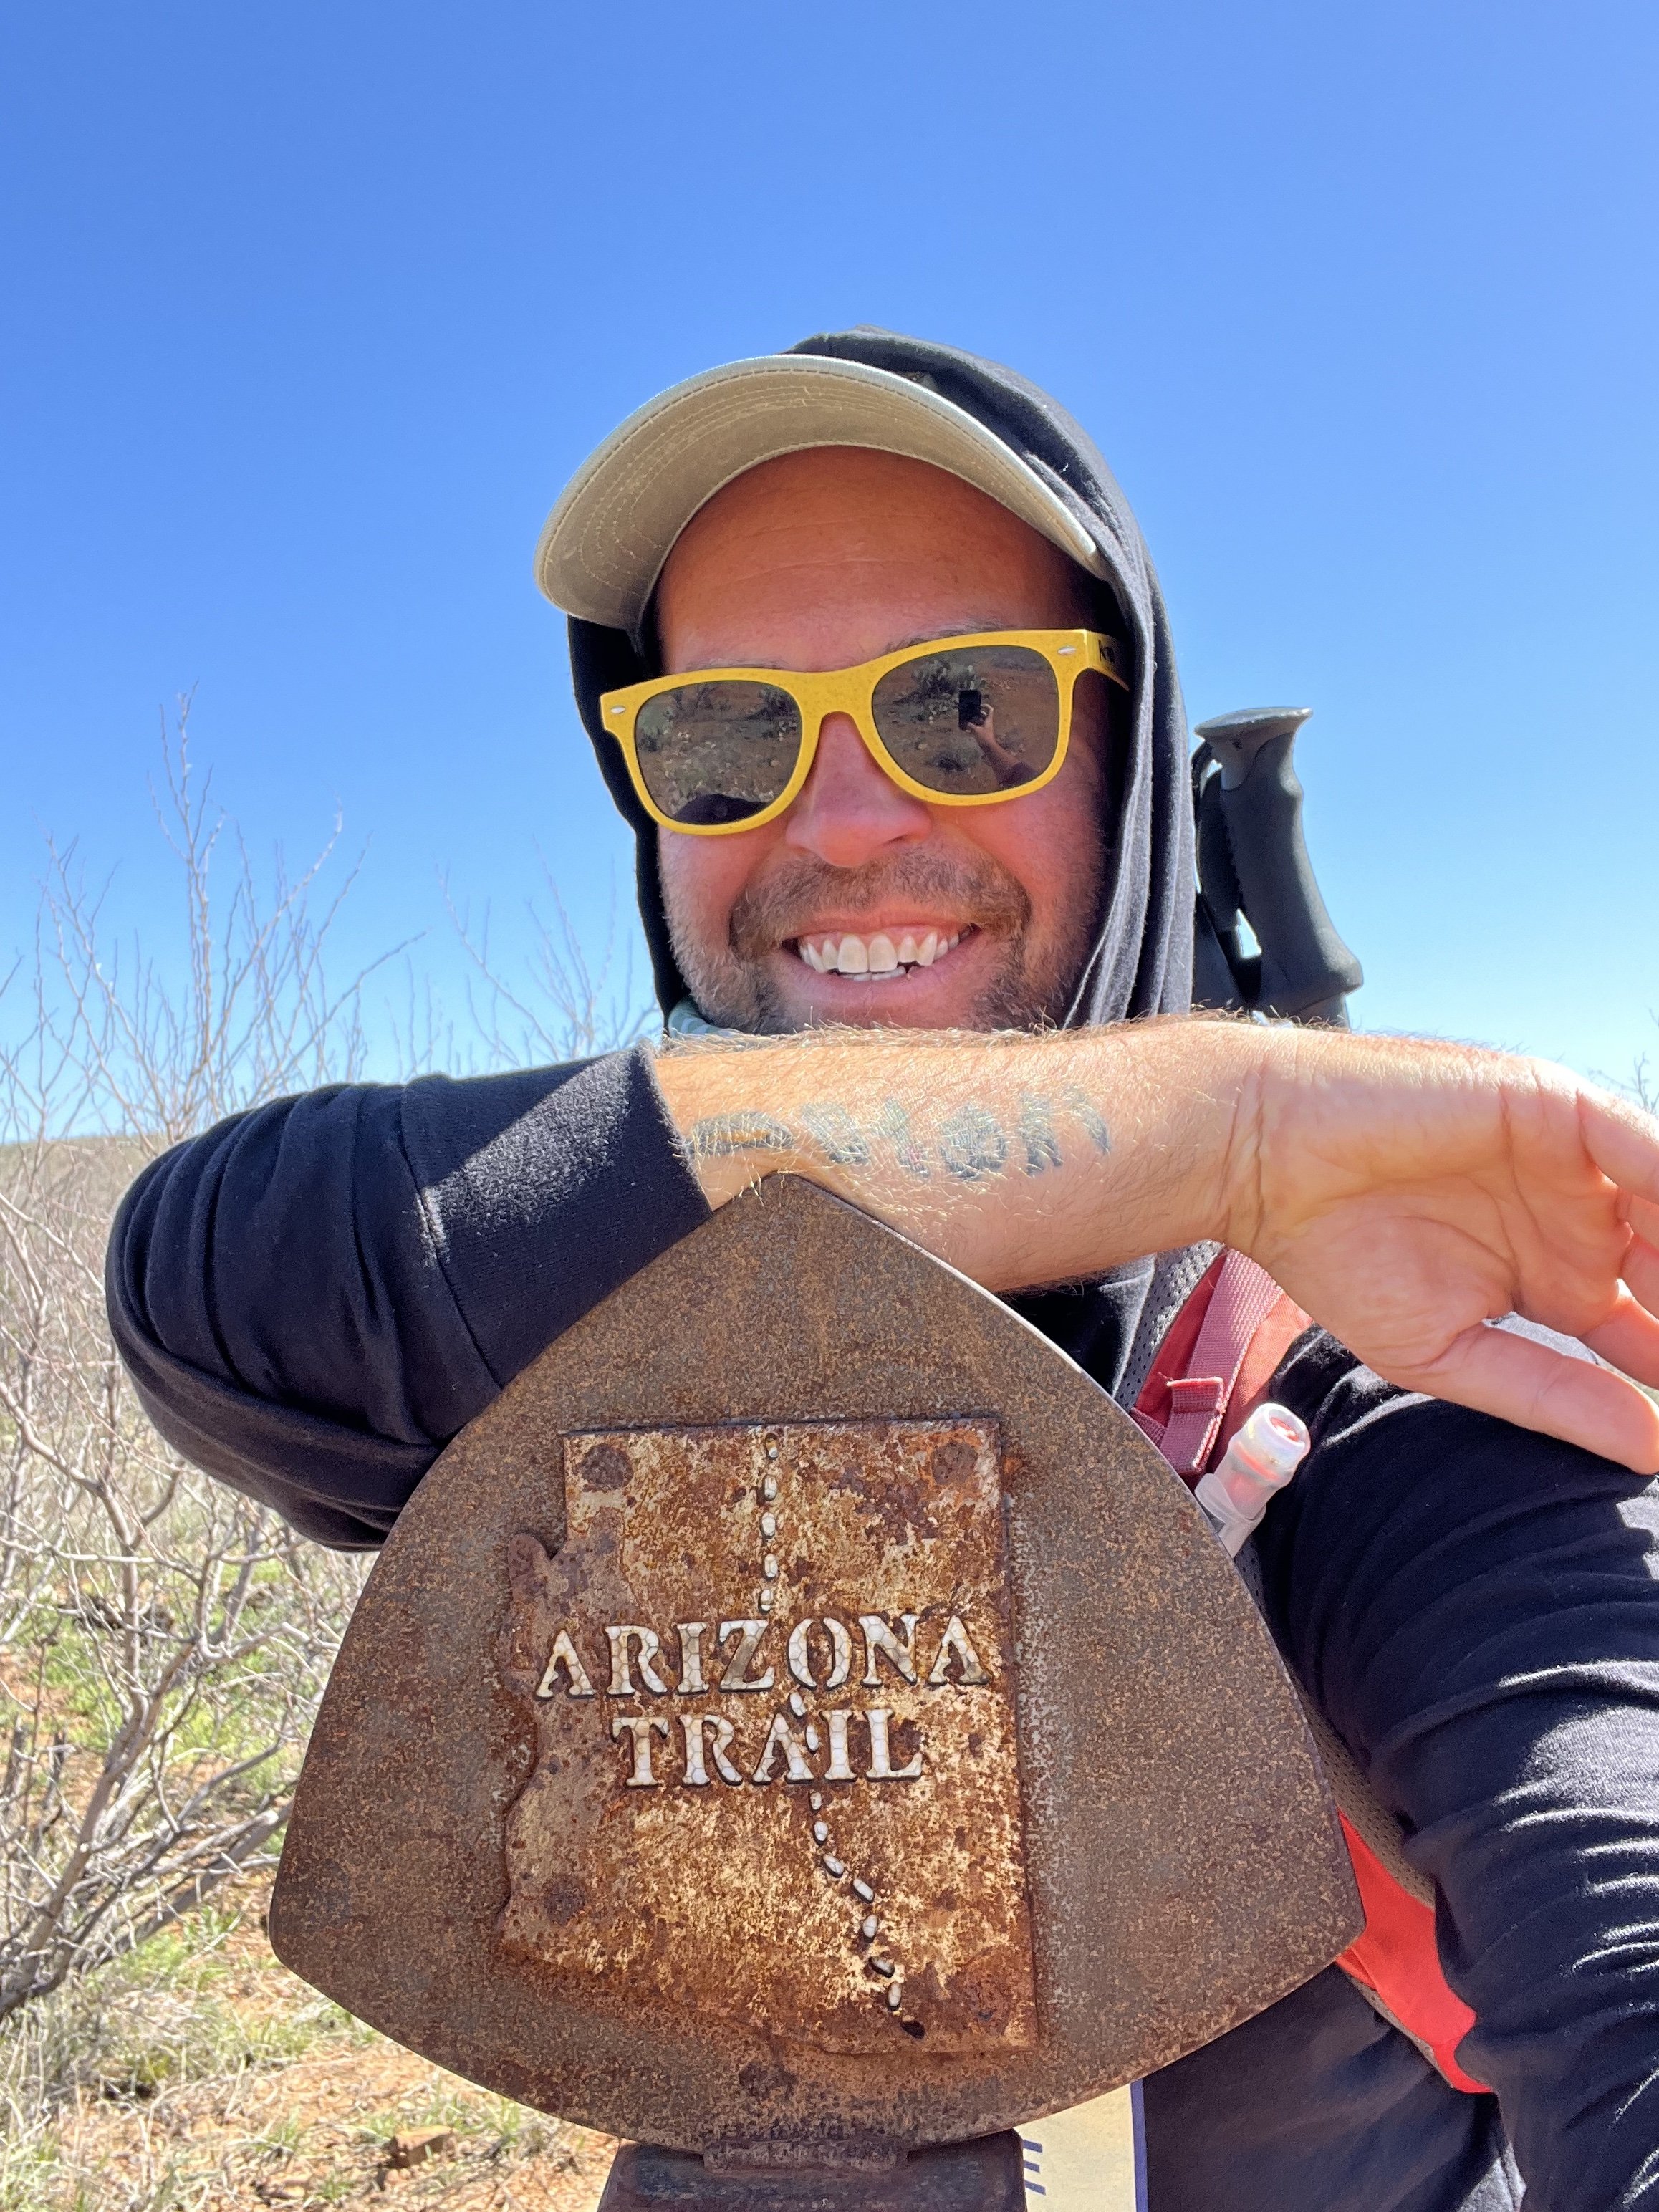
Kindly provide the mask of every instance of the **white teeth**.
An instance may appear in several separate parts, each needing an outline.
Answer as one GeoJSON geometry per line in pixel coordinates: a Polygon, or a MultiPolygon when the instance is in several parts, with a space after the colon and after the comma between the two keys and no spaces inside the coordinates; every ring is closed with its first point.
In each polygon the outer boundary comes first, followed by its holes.
{"type": "Polygon", "coordinates": [[[802,960],[816,972],[855,976],[872,981],[896,980],[910,969],[930,967],[941,955],[957,947],[967,933],[961,930],[947,936],[930,928],[919,935],[913,930],[876,932],[866,938],[855,933],[822,935],[814,939],[803,936],[795,939],[795,948],[802,960]]]}

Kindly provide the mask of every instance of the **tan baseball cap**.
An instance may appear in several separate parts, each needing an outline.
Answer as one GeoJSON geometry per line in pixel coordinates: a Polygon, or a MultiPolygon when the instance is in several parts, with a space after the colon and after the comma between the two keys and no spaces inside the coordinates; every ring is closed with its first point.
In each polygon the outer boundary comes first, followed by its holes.
{"type": "Polygon", "coordinates": [[[556,502],[538,540],[534,562],[537,586],[555,605],[586,621],[635,633],[671,547],[693,516],[723,486],[751,468],[788,452],[844,445],[890,452],[943,468],[988,494],[1097,577],[1109,571],[1079,518],[1040,475],[970,414],[924,384],[854,361],[790,353],[740,361],[703,373],[659,394],[630,416],[582,465],[556,502]]]}

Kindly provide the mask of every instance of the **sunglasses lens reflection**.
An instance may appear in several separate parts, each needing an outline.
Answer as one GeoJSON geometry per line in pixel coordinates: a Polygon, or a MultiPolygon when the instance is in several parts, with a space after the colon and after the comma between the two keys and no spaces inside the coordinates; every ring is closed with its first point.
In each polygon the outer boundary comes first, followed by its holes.
{"type": "Polygon", "coordinates": [[[1059,687],[1054,671],[1044,656],[1025,646],[998,645],[928,651],[889,672],[875,687],[872,709],[878,731],[896,763],[918,783],[945,796],[975,796],[1016,792],[1040,776],[1053,762],[1060,730],[1059,687]]]}
{"type": "Polygon", "coordinates": [[[797,763],[802,738],[799,711],[787,691],[762,682],[725,680],[688,683],[653,696],[638,712],[634,734],[641,777],[655,806],[670,820],[691,827],[735,826],[758,813],[782,793],[797,763]]]}
{"type": "MultiPolygon", "coordinates": [[[[1060,732],[1060,684],[1047,658],[1027,646],[998,645],[925,649],[892,669],[875,685],[871,703],[875,726],[897,767],[920,786],[943,797],[988,798],[1014,794],[1040,779],[1053,763],[1060,732]]],[[[797,767],[803,738],[801,711],[789,691],[776,684],[746,678],[689,679],[653,696],[638,710],[634,735],[640,775],[654,805],[668,821],[690,828],[738,828],[781,798],[797,767]]]]}

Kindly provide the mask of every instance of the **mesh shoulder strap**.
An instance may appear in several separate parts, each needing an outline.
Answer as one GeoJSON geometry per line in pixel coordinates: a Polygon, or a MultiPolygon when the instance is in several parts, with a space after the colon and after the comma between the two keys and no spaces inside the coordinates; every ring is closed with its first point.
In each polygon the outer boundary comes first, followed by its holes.
{"type": "Polygon", "coordinates": [[[1133,1340],[1124,1374],[1115,1395],[1121,1404],[1131,1408],[1137,1401],[1173,1325],[1210,1269],[1221,1255],[1222,1248],[1212,1242],[1161,1253],[1155,1258],[1152,1279],[1133,1340]]]}

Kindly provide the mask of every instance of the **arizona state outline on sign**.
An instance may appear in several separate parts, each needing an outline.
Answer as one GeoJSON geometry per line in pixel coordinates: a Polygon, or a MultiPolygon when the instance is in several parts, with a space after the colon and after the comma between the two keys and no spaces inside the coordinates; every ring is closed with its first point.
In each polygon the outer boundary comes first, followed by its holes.
{"type": "Polygon", "coordinates": [[[567,1540],[553,1555],[528,1531],[508,1541],[512,1601],[501,1655],[501,1680],[534,1717],[536,1762],[505,1823],[508,1895],[498,1927],[503,1945],[633,2009],[647,2004],[765,2021],[772,2034],[843,2054],[875,2054],[903,2039],[943,2054],[1030,2045],[1036,2034],[997,1423],[970,1419],[777,1423],[595,1431],[563,1439],[567,1540]]]}

